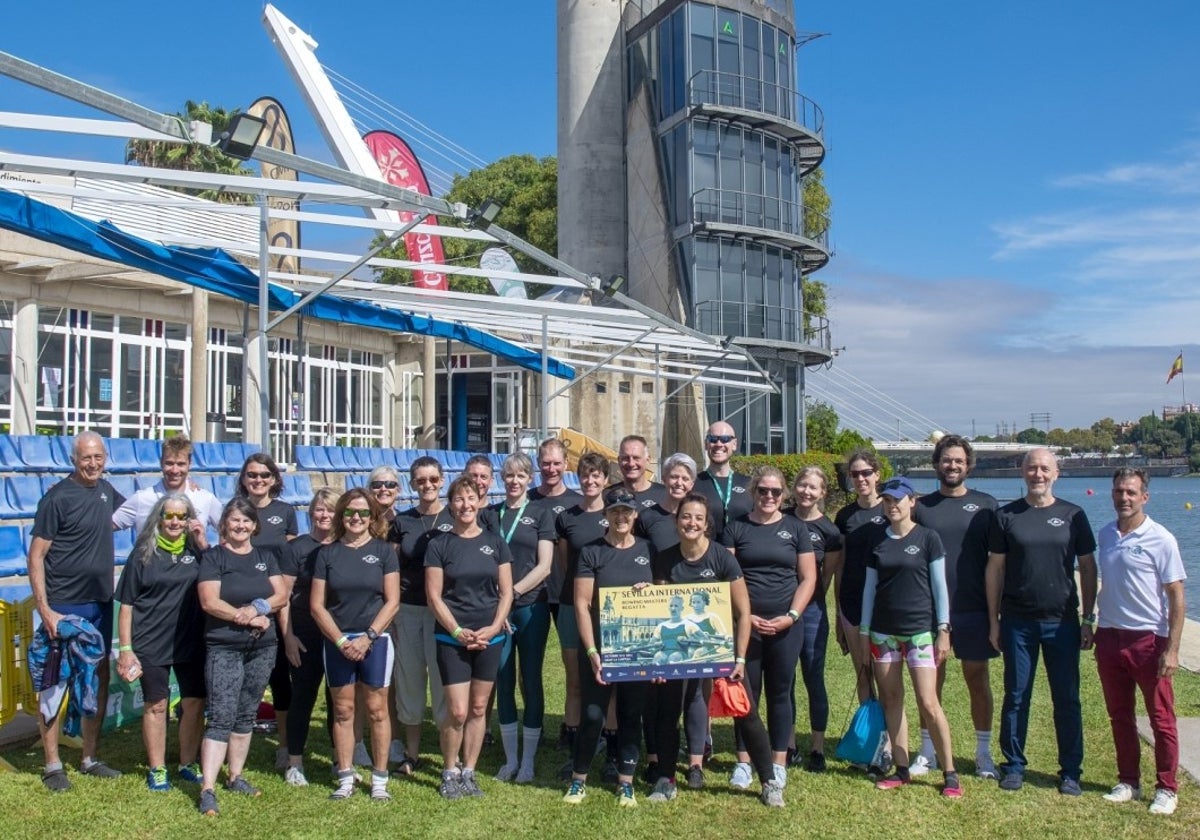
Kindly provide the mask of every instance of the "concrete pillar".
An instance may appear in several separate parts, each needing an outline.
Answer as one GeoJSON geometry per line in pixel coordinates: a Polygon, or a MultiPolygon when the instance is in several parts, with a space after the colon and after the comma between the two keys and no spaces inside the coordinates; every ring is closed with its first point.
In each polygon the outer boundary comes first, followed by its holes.
{"type": "Polygon", "coordinates": [[[191,296],[192,307],[190,359],[191,377],[189,392],[189,402],[190,420],[189,436],[192,441],[206,441],[207,389],[208,380],[207,359],[208,325],[208,292],[195,287],[191,296]]]}
{"type": "Polygon", "coordinates": [[[601,277],[625,273],[625,209],[622,22],[620,0],[557,0],[558,48],[558,256],[568,264],[601,277]]]}
{"type": "Polygon", "coordinates": [[[12,414],[11,433],[15,435],[30,435],[36,433],[36,414],[39,373],[37,358],[38,304],[35,298],[24,298],[16,300],[12,343],[13,355],[11,376],[12,414]]]}
{"type": "Polygon", "coordinates": [[[243,442],[260,445],[266,452],[269,445],[268,429],[263,428],[263,413],[260,392],[261,383],[267,381],[268,371],[262,369],[260,357],[260,345],[267,339],[256,330],[249,334],[244,346],[243,367],[244,371],[243,398],[243,442]]]}

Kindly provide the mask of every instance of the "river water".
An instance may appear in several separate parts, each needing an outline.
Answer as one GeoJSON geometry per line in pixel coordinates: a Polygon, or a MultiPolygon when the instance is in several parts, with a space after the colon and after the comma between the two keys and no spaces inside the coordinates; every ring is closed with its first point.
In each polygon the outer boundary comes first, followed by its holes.
{"type": "MultiPolygon", "coordinates": [[[[1145,509],[1151,517],[1171,531],[1178,541],[1188,577],[1185,585],[1188,617],[1200,620],[1200,478],[1157,478],[1151,479],[1149,502],[1145,509]]],[[[1054,485],[1054,496],[1079,505],[1085,510],[1095,534],[1105,524],[1115,519],[1110,492],[1111,482],[1109,478],[1060,478],[1054,485]]],[[[1003,504],[1025,494],[1024,484],[1019,478],[987,479],[969,479],[968,486],[993,495],[1003,504]]],[[[930,478],[915,478],[911,480],[920,493],[930,492],[937,488],[937,480],[930,478]]]]}

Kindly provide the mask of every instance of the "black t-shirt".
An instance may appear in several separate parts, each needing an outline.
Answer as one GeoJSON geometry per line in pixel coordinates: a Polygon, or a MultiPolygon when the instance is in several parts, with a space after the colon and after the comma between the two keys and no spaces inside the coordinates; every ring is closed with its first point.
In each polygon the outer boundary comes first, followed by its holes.
{"type": "Polygon", "coordinates": [[[632,587],[638,583],[653,583],[652,552],[648,543],[640,538],[635,538],[631,546],[623,549],[616,548],[604,539],[582,547],[579,557],[577,576],[581,579],[593,579],[594,586],[591,608],[592,626],[595,640],[599,641],[600,591],[601,587],[632,587]]]}
{"type": "Polygon", "coordinates": [[[280,559],[281,574],[295,578],[290,597],[290,617],[293,635],[309,637],[320,634],[312,617],[310,605],[311,599],[311,583],[318,550],[323,546],[309,534],[298,536],[286,546],[280,559]]]}
{"type": "MultiPolygon", "coordinates": [[[[508,542],[513,564],[512,575],[514,584],[530,573],[537,565],[538,546],[540,541],[554,542],[557,537],[553,515],[549,508],[532,502],[510,509],[504,501],[489,507],[494,523],[493,529],[508,542]]],[[[546,583],[544,579],[537,587],[519,596],[514,595],[514,607],[523,607],[546,599],[546,583]]]]}
{"type": "MultiPolygon", "coordinates": [[[[551,496],[542,495],[541,488],[536,488],[529,491],[528,495],[531,505],[538,505],[550,511],[552,523],[556,525],[558,516],[564,511],[579,504],[584,497],[578,492],[567,488],[561,495],[551,496]]],[[[555,561],[545,582],[545,590],[550,604],[558,604],[565,574],[565,570],[555,561]]]]}
{"type": "Polygon", "coordinates": [[[648,541],[655,552],[662,552],[673,546],[677,545],[680,541],[675,514],[667,510],[659,504],[655,505],[640,512],[635,524],[635,533],[648,541]]]}
{"type": "Polygon", "coordinates": [[[298,535],[298,523],[295,509],[279,499],[273,499],[265,506],[257,509],[259,524],[259,533],[253,537],[252,544],[256,546],[278,545],[283,546],[288,542],[288,538],[298,535]]]}
{"type": "Polygon", "coordinates": [[[574,582],[578,565],[580,552],[584,546],[603,539],[608,526],[605,510],[593,511],[584,511],[578,505],[562,512],[558,517],[556,523],[556,531],[560,540],[565,540],[567,547],[567,561],[559,594],[559,604],[574,605],[574,582]]]}
{"type": "MultiPolygon", "coordinates": [[[[269,578],[280,574],[277,552],[269,547],[253,547],[248,554],[238,554],[221,545],[207,549],[201,557],[199,582],[217,581],[220,585],[219,598],[237,609],[249,604],[257,598],[269,599],[273,594],[273,587],[269,578]]],[[[248,627],[205,614],[205,641],[211,649],[249,650],[276,645],[276,621],[269,622],[268,628],[259,635],[248,627]]]]}
{"type": "Polygon", "coordinates": [[[1045,507],[1033,507],[1023,498],[1004,505],[997,511],[989,533],[988,547],[990,552],[1006,555],[1004,587],[1000,606],[1002,615],[1035,620],[1054,620],[1077,611],[1079,606],[1074,574],[1076,557],[1095,553],[1096,541],[1085,512],[1078,506],[1060,499],[1045,507]]]}
{"type": "Polygon", "coordinates": [[[843,547],[843,536],[834,523],[825,516],[821,516],[813,520],[800,520],[808,529],[813,550],[816,557],[817,568],[819,572],[823,569],[825,556],[830,553],[841,551],[843,547]]]}
{"type": "Polygon", "coordinates": [[[946,574],[951,610],[955,612],[987,612],[985,576],[988,552],[988,534],[997,504],[996,500],[988,494],[968,489],[966,495],[953,497],[934,492],[922,497],[913,512],[914,521],[936,531],[941,538],[946,554],[946,574]]]}
{"type": "Polygon", "coordinates": [[[885,537],[886,520],[883,515],[881,502],[869,508],[861,508],[855,500],[839,510],[835,517],[835,524],[844,537],[842,570],[839,597],[839,609],[851,625],[857,626],[861,618],[862,599],[867,559],[875,545],[885,537]]]}
{"type": "Polygon", "coordinates": [[[916,524],[905,537],[895,537],[887,528],[885,538],[874,547],[867,561],[868,567],[876,570],[878,574],[870,630],[883,635],[907,636],[934,631],[937,625],[929,567],[932,562],[944,557],[944,550],[938,534],[931,529],[916,524]]]}
{"type": "MultiPolygon", "coordinates": [[[[667,488],[663,484],[656,482],[651,482],[645,490],[639,491],[628,490],[640,505],[642,510],[649,508],[657,504],[665,504],[669,496],[667,488]]],[[[614,489],[624,487],[624,484],[614,484],[605,488],[605,494],[614,489]]]]}
{"type": "MultiPolygon", "coordinates": [[[[430,541],[425,553],[425,567],[443,570],[442,600],[460,626],[476,631],[495,621],[499,597],[499,565],[512,563],[511,552],[502,537],[493,532],[484,530],[478,536],[467,538],[451,532],[439,534],[430,541]]],[[[443,628],[441,632],[449,634],[456,628],[443,628]]]]}
{"type": "Polygon", "coordinates": [[[138,659],[145,665],[163,666],[190,661],[199,653],[203,646],[202,628],[204,624],[196,587],[200,569],[200,552],[192,540],[188,538],[180,555],[174,555],[156,546],[147,564],[132,558],[123,568],[115,594],[120,603],[132,607],[132,627],[131,642],[138,659]]]}
{"type": "Polygon", "coordinates": [[[783,515],[780,520],[767,524],[754,523],[747,514],[727,523],[723,535],[723,544],[735,551],[736,559],[745,576],[752,612],[761,618],[770,619],[787,613],[799,583],[798,577],[797,554],[813,552],[808,529],[795,516],[783,515]]]}
{"type": "Polygon", "coordinates": [[[436,514],[422,514],[414,507],[397,514],[391,525],[387,540],[398,545],[399,549],[401,592],[401,603],[416,606],[427,606],[424,569],[425,552],[430,541],[439,533],[449,532],[453,527],[449,511],[445,507],[436,514]]]}
{"type": "Polygon", "coordinates": [[[714,535],[713,539],[720,541],[726,523],[741,516],[749,514],[753,508],[753,500],[748,492],[750,477],[733,472],[727,478],[716,478],[706,469],[697,475],[693,490],[705,496],[708,501],[710,519],[713,524],[714,535]]]}
{"type": "Polygon", "coordinates": [[[114,561],[114,546],[112,534],[112,515],[126,500],[105,479],[99,479],[93,487],[84,487],[69,477],[54,484],[38,503],[31,535],[52,541],[44,560],[46,595],[50,603],[69,604],[110,601],[113,597],[114,561]]]}
{"type": "Polygon", "coordinates": [[[386,575],[400,572],[395,546],[382,539],[372,538],[359,547],[351,547],[339,541],[323,546],[318,550],[312,578],[326,581],[325,605],[341,633],[361,633],[366,631],[384,604],[384,584],[386,575]]]}
{"type": "Polygon", "coordinates": [[[727,548],[717,543],[710,541],[707,549],[701,557],[694,561],[685,560],[678,544],[656,555],[653,560],[654,579],[660,582],[686,584],[736,581],[743,577],[742,571],[735,557],[727,548]]]}

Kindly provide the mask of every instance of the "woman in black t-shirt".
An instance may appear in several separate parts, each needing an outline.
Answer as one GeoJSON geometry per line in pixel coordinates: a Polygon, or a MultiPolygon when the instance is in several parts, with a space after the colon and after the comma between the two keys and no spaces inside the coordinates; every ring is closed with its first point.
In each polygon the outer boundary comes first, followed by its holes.
{"type": "Polygon", "coordinates": [[[881,487],[884,514],[888,522],[883,540],[873,549],[865,575],[859,642],[871,658],[893,748],[896,773],[876,781],[876,788],[886,790],[909,784],[908,741],[902,674],[906,662],[923,723],[927,725],[945,780],[942,795],[957,799],[962,793],[954,766],[949,727],[937,694],[938,669],[950,650],[949,600],[945,570],[945,552],[938,533],[914,522],[912,516],[917,492],[906,478],[893,478],[881,487]]]}
{"type": "Polygon", "coordinates": [[[200,554],[207,546],[202,529],[195,537],[188,532],[188,523],[196,517],[192,504],[183,493],[166,494],[154,505],[124,567],[114,595],[121,604],[118,617],[118,675],[130,682],[140,678],[145,704],[142,727],[150,767],[146,783],[152,791],[170,790],[165,761],[170,670],[174,669],[180,692],[179,747],[179,774],[189,783],[201,780],[198,761],[205,698],[203,620],[196,589],[200,554]]]}
{"type": "Polygon", "coordinates": [[[313,571],[311,597],[312,617],[323,634],[326,677],[333,698],[333,739],[338,786],[331,798],[339,801],[352,795],[356,779],[352,759],[355,744],[354,727],[356,698],[362,700],[370,721],[373,766],[370,798],[388,802],[388,751],[391,739],[391,718],[386,700],[394,663],[394,650],[389,629],[399,607],[399,566],[394,547],[383,538],[387,531],[380,508],[368,491],[357,487],[339,497],[333,520],[333,541],[319,549],[313,571]]]}
{"type": "MultiPolygon", "coordinates": [[[[766,718],[773,756],[775,781],[786,786],[786,751],[791,734],[794,698],[792,687],[804,632],[799,620],[817,586],[816,564],[807,527],[781,510],[788,489],[781,472],[773,466],[762,466],[754,472],[748,488],[754,505],[750,513],[727,523],[721,539],[734,554],[745,576],[750,598],[752,635],[747,653],[746,674],[751,701],[757,709],[759,692],[765,692],[766,718]]],[[[738,759],[730,784],[745,789],[751,781],[750,757],[744,745],[739,744],[738,759]]]]}
{"type": "Polygon", "coordinates": [[[289,663],[293,698],[285,732],[288,755],[288,766],[284,780],[291,785],[301,787],[308,785],[303,766],[303,756],[311,723],[312,713],[325,672],[322,636],[312,616],[310,605],[311,582],[318,549],[333,540],[333,525],[338,493],[329,486],[316,491],[309,507],[310,532],[288,543],[281,562],[281,571],[290,596],[288,605],[280,614],[281,646],[289,663]]]}
{"type": "Polygon", "coordinates": [[[218,811],[214,788],[222,763],[228,758],[227,790],[255,797],[262,792],[242,776],[258,707],[275,661],[277,638],[273,615],[287,603],[287,595],[275,552],[254,546],[252,540],[258,529],[257,510],[247,499],[235,498],[226,505],[220,523],[221,543],[203,553],[197,589],[200,603],[205,614],[206,684],[210,718],[201,747],[202,780],[199,807],[202,814],[215,815],[218,811]]]}
{"type": "Polygon", "coordinates": [[[437,663],[446,695],[447,713],[441,725],[441,741],[444,765],[439,793],[448,800],[483,795],[476,778],[475,770],[486,727],[486,711],[498,668],[508,615],[512,602],[512,568],[510,552],[502,537],[479,526],[478,513],[482,502],[475,482],[465,474],[451,483],[447,494],[453,529],[434,538],[425,551],[426,594],[437,623],[437,663]]]}

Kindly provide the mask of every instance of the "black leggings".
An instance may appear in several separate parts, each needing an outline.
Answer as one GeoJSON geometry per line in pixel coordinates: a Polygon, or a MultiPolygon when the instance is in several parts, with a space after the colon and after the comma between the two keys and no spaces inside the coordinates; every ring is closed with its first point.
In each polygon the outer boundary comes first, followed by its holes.
{"type": "MultiPolygon", "coordinates": [[[[799,655],[804,639],[803,623],[798,623],[777,634],[763,637],[753,633],[747,651],[745,670],[748,690],[754,711],[758,711],[760,694],[765,687],[766,719],[771,749],[775,752],[786,752],[791,734],[794,706],[793,684],[799,655]]],[[[746,748],[740,740],[737,745],[739,750],[746,748]]]]}
{"type": "MultiPolygon", "coordinates": [[[[688,755],[698,755],[703,753],[708,723],[708,711],[702,688],[703,679],[671,681],[654,686],[657,697],[657,703],[653,711],[653,725],[656,735],[655,742],[659,750],[658,777],[673,778],[680,744],[679,723],[681,713],[685,715],[685,729],[688,736],[688,755]]],[[[651,713],[647,710],[648,719],[651,713]]]]}
{"type": "Polygon", "coordinates": [[[273,669],[270,675],[269,684],[271,690],[273,708],[278,712],[288,712],[292,701],[292,687],[290,673],[290,664],[287,659],[282,640],[282,630],[277,629],[277,635],[280,640],[273,669]]]}
{"type": "Polygon", "coordinates": [[[641,722],[649,682],[620,682],[600,685],[595,681],[593,667],[584,650],[580,648],[579,655],[583,714],[580,727],[575,739],[573,761],[573,771],[579,775],[586,775],[595,753],[595,746],[603,728],[610,699],[615,692],[616,702],[619,774],[630,776],[634,775],[639,755],[639,744],[641,737],[641,722]]]}
{"type": "MultiPolygon", "coordinates": [[[[801,623],[804,629],[804,638],[800,653],[800,668],[808,699],[810,729],[815,732],[825,732],[829,716],[829,702],[825,679],[826,654],[829,631],[829,621],[824,603],[814,599],[802,614],[801,623]]],[[[796,723],[797,712],[793,704],[792,724],[796,723]]],[[[792,695],[794,704],[796,681],[794,677],[792,695]]]]}
{"type": "MultiPolygon", "coordinates": [[[[323,654],[323,637],[315,628],[310,631],[302,631],[296,635],[306,650],[300,653],[300,663],[298,667],[290,665],[291,705],[286,726],[286,742],[289,755],[303,756],[311,724],[312,712],[325,674],[323,654]]],[[[280,649],[285,647],[281,640],[280,649]]]]}

